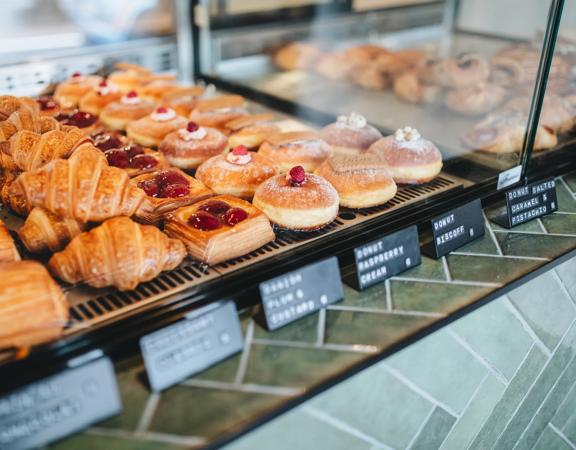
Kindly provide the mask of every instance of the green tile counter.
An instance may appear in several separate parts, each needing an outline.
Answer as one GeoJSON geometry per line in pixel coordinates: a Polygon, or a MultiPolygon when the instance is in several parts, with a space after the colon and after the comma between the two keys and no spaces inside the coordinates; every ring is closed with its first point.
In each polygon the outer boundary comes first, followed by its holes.
{"type": "Polygon", "coordinates": [[[49,447],[53,449],[175,449],[204,447],[236,434],[297,403],[326,383],[334,386],[229,444],[230,449],[476,449],[499,448],[576,449],[576,257],[544,273],[493,301],[481,302],[506,286],[576,248],[576,174],[558,181],[559,212],[506,231],[486,220],[486,236],[437,261],[423,257],[422,265],[361,293],[344,285],[344,301],[270,334],[252,320],[254,311],[243,311],[240,316],[246,344],[242,353],[160,394],[150,393],[140,358],[122,361],[116,367],[124,409],[122,414],[49,447]],[[476,304],[482,307],[449,324],[447,319],[476,304]],[[341,374],[357,372],[360,366],[366,368],[343,381],[341,374]],[[423,331],[440,328],[425,338],[423,331]],[[411,344],[401,351],[407,338],[411,344]]]}

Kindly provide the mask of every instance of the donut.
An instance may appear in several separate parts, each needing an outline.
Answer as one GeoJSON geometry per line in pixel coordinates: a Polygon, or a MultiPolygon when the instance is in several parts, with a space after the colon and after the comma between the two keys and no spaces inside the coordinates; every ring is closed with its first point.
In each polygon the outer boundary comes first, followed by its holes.
{"type": "Polygon", "coordinates": [[[329,224],[336,218],[339,208],[339,199],[338,192],[330,183],[320,176],[310,173],[306,173],[302,166],[295,166],[286,174],[277,175],[268,179],[257,188],[253,200],[253,205],[265,213],[271,222],[282,228],[300,231],[310,231],[319,229],[329,224]]]}
{"type": "Polygon", "coordinates": [[[506,89],[498,85],[490,83],[480,83],[477,85],[448,90],[444,100],[446,106],[452,110],[467,115],[482,115],[491,111],[500,105],[504,100],[507,95],[506,89]]]}
{"type": "Polygon", "coordinates": [[[375,142],[383,136],[379,130],[368,124],[365,118],[359,114],[353,112],[348,116],[338,116],[337,121],[324,127],[320,132],[321,138],[331,146],[335,154],[342,154],[351,155],[358,154],[366,150],[375,142]]]}
{"type": "Polygon", "coordinates": [[[103,80],[98,86],[81,97],[79,104],[79,108],[96,116],[98,116],[102,110],[107,104],[120,100],[122,96],[122,94],[116,86],[108,82],[103,80]]]}
{"type": "Polygon", "coordinates": [[[54,93],[54,97],[63,108],[77,108],[80,98],[98,85],[103,79],[102,77],[94,75],[83,75],[78,72],[74,72],[68,79],[63,82],[58,84],[54,93]]]}
{"type": "Polygon", "coordinates": [[[59,114],[61,110],[60,104],[58,102],[53,96],[47,95],[43,95],[36,98],[35,100],[39,106],[40,115],[45,116],[49,116],[53,117],[59,114]]]}
{"type": "Polygon", "coordinates": [[[273,60],[276,65],[283,70],[289,70],[306,69],[310,67],[317,58],[321,55],[321,51],[311,44],[299,42],[294,42],[286,45],[278,50],[274,56],[273,60]]]}
{"type": "Polygon", "coordinates": [[[243,145],[251,149],[257,149],[265,139],[269,135],[281,132],[281,129],[272,120],[274,115],[268,114],[259,114],[257,115],[251,115],[238,118],[226,123],[225,127],[229,137],[230,146],[235,147],[239,145],[243,145]]]}
{"type": "Polygon", "coordinates": [[[228,140],[226,136],[217,129],[206,127],[201,127],[194,122],[189,122],[186,126],[167,134],[164,139],[160,142],[159,149],[165,156],[168,161],[173,165],[185,169],[192,169],[196,168],[205,161],[212,157],[224,153],[228,147],[228,140]]]}
{"type": "Polygon", "coordinates": [[[382,138],[370,146],[368,153],[375,154],[384,164],[396,183],[403,184],[416,184],[430,181],[438,175],[442,168],[442,155],[435,145],[421,136],[418,131],[410,127],[405,127],[396,131],[394,135],[382,138]]]}
{"type": "Polygon", "coordinates": [[[189,87],[185,87],[170,91],[161,97],[160,103],[164,106],[172,108],[180,115],[187,117],[196,105],[200,96],[204,93],[205,89],[201,86],[193,86],[189,87]]]}
{"type": "Polygon", "coordinates": [[[226,123],[238,118],[249,114],[245,107],[245,101],[243,97],[238,95],[226,95],[200,100],[190,114],[189,119],[194,122],[200,125],[215,128],[223,129],[226,123]]]}
{"type": "Polygon", "coordinates": [[[109,82],[117,86],[120,91],[126,93],[135,89],[148,80],[152,73],[151,71],[138,65],[121,62],[116,64],[116,68],[119,69],[111,73],[107,78],[109,82]]]}
{"type": "Polygon", "coordinates": [[[112,129],[121,130],[125,130],[129,123],[142,118],[150,114],[154,111],[154,103],[139,97],[136,91],[131,91],[126,94],[118,101],[107,104],[101,111],[99,118],[101,122],[112,129]]]}
{"type": "Polygon", "coordinates": [[[346,79],[354,67],[354,63],[350,61],[344,53],[332,53],[323,55],[318,59],[314,67],[315,72],[319,75],[327,79],[335,81],[341,81],[346,79]]]}
{"type": "Polygon", "coordinates": [[[135,89],[142,98],[152,101],[159,101],[165,94],[181,89],[181,87],[178,83],[174,81],[174,77],[170,75],[162,76],[156,75],[149,78],[158,78],[136,87],[135,89]]]}
{"type": "Polygon", "coordinates": [[[486,81],[490,75],[490,64],[483,58],[479,55],[470,53],[464,53],[454,58],[438,59],[429,59],[420,71],[421,80],[427,83],[436,85],[447,88],[453,88],[473,86],[486,81]]]}
{"type": "Polygon", "coordinates": [[[396,185],[385,164],[375,154],[365,154],[358,155],[335,155],[322,163],[315,173],[328,181],[338,192],[341,206],[351,208],[366,208],[383,204],[393,198],[397,190],[396,185]]]}
{"type": "Polygon", "coordinates": [[[377,90],[384,90],[390,86],[390,77],[384,72],[380,68],[374,61],[356,66],[350,71],[349,76],[350,80],[355,84],[366,89],[377,90]]]}
{"type": "Polygon", "coordinates": [[[126,128],[127,136],[132,139],[137,143],[146,147],[158,147],[161,141],[170,133],[186,126],[187,121],[184,117],[178,116],[173,109],[164,107],[159,107],[147,116],[129,123],[126,128]]]}
{"type": "Polygon", "coordinates": [[[270,177],[277,174],[272,162],[263,156],[258,154],[249,152],[245,146],[236,146],[229,154],[215,156],[202,163],[196,172],[196,178],[202,182],[215,193],[220,194],[232,195],[250,200],[253,197],[257,187],[270,177]]]}
{"type": "MultiPolygon", "coordinates": [[[[544,126],[548,127],[558,133],[564,133],[571,130],[576,124],[576,95],[566,96],[564,97],[557,95],[547,93],[544,99],[540,115],[539,123],[544,126]]],[[[515,97],[503,105],[503,110],[514,110],[525,114],[529,111],[531,99],[527,97],[515,97]]]]}
{"type": "Polygon", "coordinates": [[[391,53],[386,49],[380,46],[372,44],[363,44],[357,46],[351,47],[345,50],[343,54],[352,66],[361,65],[365,64],[368,62],[373,61],[383,55],[391,53]]]}
{"type": "Polygon", "coordinates": [[[259,149],[258,153],[270,159],[275,164],[276,168],[279,173],[287,172],[292,167],[296,165],[301,165],[308,171],[313,171],[326,159],[332,155],[333,151],[330,145],[323,141],[318,133],[310,132],[296,132],[284,132],[268,136],[259,149]]]}

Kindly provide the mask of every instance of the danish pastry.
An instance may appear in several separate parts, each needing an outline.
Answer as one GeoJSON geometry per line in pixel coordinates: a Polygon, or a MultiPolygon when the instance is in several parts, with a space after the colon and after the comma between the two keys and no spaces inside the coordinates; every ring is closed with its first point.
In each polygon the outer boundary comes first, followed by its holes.
{"type": "Polygon", "coordinates": [[[366,119],[359,114],[354,112],[347,116],[338,116],[337,121],[324,127],[320,132],[321,138],[331,146],[335,154],[339,154],[352,155],[361,153],[368,149],[372,144],[382,137],[382,134],[375,128],[367,123],[366,119]]]}
{"type": "Polygon", "coordinates": [[[47,95],[42,95],[35,99],[39,106],[40,114],[53,117],[59,114],[61,110],[60,104],[58,102],[53,96],[47,95]]]}
{"type": "Polygon", "coordinates": [[[107,149],[104,153],[110,166],[122,169],[132,178],[144,174],[167,168],[169,164],[162,153],[148,148],[145,148],[137,144],[129,144],[119,148],[107,149]]]}
{"type": "Polygon", "coordinates": [[[148,147],[158,147],[161,141],[170,133],[186,126],[186,119],[178,115],[173,109],[165,107],[159,107],[149,115],[135,121],[129,123],[126,128],[127,136],[139,144],[148,147]]]}
{"type": "Polygon", "coordinates": [[[54,117],[60,124],[68,126],[73,126],[81,130],[87,137],[95,131],[98,125],[98,117],[88,112],[76,110],[69,110],[67,111],[62,111],[54,117]]]}

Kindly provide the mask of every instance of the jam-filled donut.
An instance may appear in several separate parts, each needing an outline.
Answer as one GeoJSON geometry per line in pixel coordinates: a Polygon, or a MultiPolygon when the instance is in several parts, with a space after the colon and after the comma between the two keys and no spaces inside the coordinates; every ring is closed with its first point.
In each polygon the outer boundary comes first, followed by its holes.
{"type": "Polygon", "coordinates": [[[192,86],[190,87],[184,87],[173,90],[163,95],[160,102],[163,106],[167,106],[175,110],[180,115],[187,117],[194,108],[205,90],[203,86],[192,86]]]}
{"type": "Polygon", "coordinates": [[[178,115],[173,109],[165,107],[158,107],[149,115],[135,121],[129,123],[126,128],[127,136],[141,145],[148,147],[158,147],[162,140],[170,133],[186,126],[187,120],[183,117],[178,115]]]}
{"type": "Polygon", "coordinates": [[[61,110],[60,104],[58,102],[53,96],[47,95],[42,95],[35,99],[39,106],[40,114],[43,116],[49,116],[53,117],[58,115],[61,110]]]}
{"type": "Polygon", "coordinates": [[[287,171],[295,165],[302,165],[306,171],[314,171],[322,162],[333,154],[332,147],[323,140],[318,133],[310,132],[285,132],[268,136],[257,152],[273,161],[279,174],[287,171]]]}
{"type": "Polygon", "coordinates": [[[238,95],[224,95],[200,100],[190,114],[189,119],[194,122],[200,125],[220,129],[224,129],[226,123],[238,118],[249,114],[245,107],[245,101],[243,97],[238,95]]]}
{"type": "Polygon", "coordinates": [[[211,157],[224,153],[228,147],[228,140],[226,136],[216,129],[207,127],[200,126],[194,122],[188,122],[185,126],[166,135],[159,145],[159,149],[165,156],[172,165],[185,169],[194,169],[211,157]]]}
{"type": "Polygon", "coordinates": [[[241,117],[230,122],[226,123],[226,131],[229,135],[230,146],[235,147],[239,145],[243,145],[251,149],[257,149],[265,139],[269,135],[281,132],[281,128],[273,122],[273,115],[269,114],[260,114],[241,117]]]}
{"type": "Polygon", "coordinates": [[[140,119],[150,114],[154,111],[155,106],[153,102],[145,100],[138,96],[137,91],[129,91],[117,101],[107,104],[102,110],[99,117],[101,122],[112,129],[121,130],[125,130],[128,124],[133,121],[140,119]]]}
{"type": "Polygon", "coordinates": [[[79,108],[94,115],[98,116],[104,107],[110,103],[120,100],[122,96],[122,94],[116,86],[106,81],[101,81],[98,86],[81,97],[79,104],[79,108]]]}
{"type": "Polygon", "coordinates": [[[217,194],[226,194],[248,199],[252,198],[257,187],[263,182],[272,176],[276,175],[276,171],[271,161],[261,155],[249,152],[245,146],[237,146],[227,154],[215,156],[204,162],[198,169],[196,173],[196,177],[217,194]]]}
{"type": "Polygon", "coordinates": [[[60,111],[54,118],[63,125],[69,125],[74,126],[82,130],[86,135],[90,135],[95,131],[98,126],[98,117],[88,112],[76,110],[68,110],[64,111],[60,111]]]}
{"type": "Polygon", "coordinates": [[[421,136],[418,131],[410,127],[406,127],[396,131],[394,135],[385,137],[377,141],[367,151],[377,156],[384,164],[396,183],[405,184],[416,184],[430,181],[438,175],[442,168],[442,155],[435,145],[421,136]]]}
{"type": "Polygon", "coordinates": [[[335,155],[322,163],[315,173],[328,181],[338,192],[341,206],[352,208],[365,208],[383,204],[393,198],[397,190],[396,185],[385,164],[375,155],[366,153],[359,155],[335,155]]]}
{"type": "Polygon", "coordinates": [[[336,218],[339,207],[339,197],[337,191],[330,183],[320,176],[306,172],[302,166],[295,166],[288,173],[275,176],[262,183],[257,189],[254,196],[253,204],[264,212],[273,223],[282,228],[294,230],[308,231],[321,228],[329,224],[336,218]]]}
{"type": "Polygon", "coordinates": [[[339,154],[352,155],[361,153],[368,149],[372,144],[382,137],[382,134],[375,128],[367,123],[366,119],[358,113],[352,113],[348,116],[338,116],[337,121],[324,127],[320,132],[320,137],[331,146],[335,154],[339,154]]]}
{"type": "Polygon", "coordinates": [[[59,83],[55,90],[54,97],[63,108],[76,108],[82,96],[83,96],[91,90],[97,87],[100,82],[104,80],[102,77],[94,75],[83,75],[78,72],[74,72],[68,79],[61,83],[59,83]]]}

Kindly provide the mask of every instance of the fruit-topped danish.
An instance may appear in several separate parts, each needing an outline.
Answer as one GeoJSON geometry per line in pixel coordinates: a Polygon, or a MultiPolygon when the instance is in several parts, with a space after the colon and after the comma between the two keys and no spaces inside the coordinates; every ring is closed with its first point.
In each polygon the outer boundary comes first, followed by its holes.
{"type": "Polygon", "coordinates": [[[58,84],[54,93],[54,97],[63,108],[73,108],[77,107],[81,98],[92,89],[96,88],[103,79],[102,77],[94,75],[83,75],[79,72],[74,72],[68,79],[58,84]]]}
{"type": "Polygon", "coordinates": [[[161,153],[134,143],[128,144],[106,150],[104,152],[110,166],[119,168],[125,170],[131,178],[137,176],[167,168],[169,164],[161,153]]]}
{"type": "Polygon", "coordinates": [[[177,130],[173,131],[166,136],[159,145],[159,149],[165,156],[168,161],[174,166],[185,169],[192,169],[196,168],[205,161],[213,156],[222,154],[228,147],[228,139],[223,133],[214,128],[199,125],[195,122],[189,122],[177,130]]]}
{"type": "Polygon", "coordinates": [[[282,228],[295,230],[308,231],[321,228],[331,223],[337,216],[339,204],[339,195],[335,188],[326,180],[320,176],[306,172],[302,166],[296,166],[290,169],[288,173],[275,176],[262,183],[257,189],[252,203],[267,215],[271,222],[282,228]]]}
{"type": "Polygon", "coordinates": [[[251,152],[244,146],[240,145],[225,155],[214,156],[206,161],[197,169],[196,177],[217,194],[227,194],[251,200],[257,187],[263,182],[276,174],[274,164],[267,158],[259,154],[251,152]]]}
{"type": "Polygon", "coordinates": [[[166,215],[165,231],[167,235],[180,240],[185,244],[189,254],[195,259],[208,264],[215,264],[247,254],[274,240],[275,236],[269,221],[261,211],[247,201],[235,197],[223,195],[211,198],[177,210],[166,215]]]}
{"type": "Polygon", "coordinates": [[[211,191],[199,181],[180,170],[172,168],[156,172],[142,175],[132,179],[131,183],[143,190],[146,195],[135,215],[136,218],[143,222],[155,224],[159,223],[166,214],[184,206],[190,205],[213,195],[211,191]]]}
{"type": "Polygon", "coordinates": [[[132,139],[136,142],[144,146],[156,148],[165,137],[170,133],[186,126],[187,122],[185,118],[177,114],[175,110],[162,106],[156,108],[151,114],[128,124],[126,128],[128,137],[132,139]]]}
{"type": "Polygon", "coordinates": [[[245,102],[243,97],[238,95],[224,95],[200,100],[190,114],[189,119],[201,125],[215,128],[224,129],[226,123],[238,118],[249,114],[245,107],[245,102]]]}
{"type": "Polygon", "coordinates": [[[79,108],[92,114],[98,116],[107,104],[120,100],[122,96],[122,94],[116,85],[110,82],[103,80],[93,89],[89,91],[83,96],[81,98],[79,102],[79,108]]]}
{"type": "Polygon", "coordinates": [[[241,117],[226,123],[226,132],[229,136],[230,147],[235,147],[242,144],[250,149],[256,149],[260,146],[267,136],[281,132],[280,128],[273,120],[274,116],[270,114],[259,114],[241,117]]]}
{"type": "Polygon", "coordinates": [[[136,91],[132,90],[123,95],[119,100],[108,104],[102,109],[99,116],[102,123],[113,129],[120,130],[125,130],[127,125],[131,122],[144,117],[153,112],[155,107],[154,102],[141,98],[136,91]]]}
{"type": "Polygon", "coordinates": [[[69,125],[74,126],[82,130],[83,133],[88,136],[93,133],[96,129],[98,122],[98,117],[90,113],[85,111],[75,110],[60,111],[54,118],[63,125],[69,125]]]}
{"type": "Polygon", "coordinates": [[[47,95],[42,95],[35,99],[39,106],[40,114],[43,116],[48,116],[53,117],[59,114],[61,108],[59,103],[53,96],[47,95]]]}

